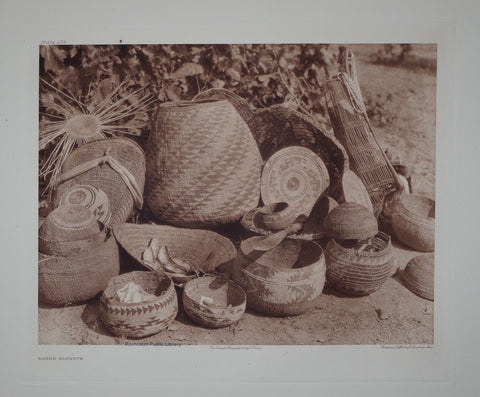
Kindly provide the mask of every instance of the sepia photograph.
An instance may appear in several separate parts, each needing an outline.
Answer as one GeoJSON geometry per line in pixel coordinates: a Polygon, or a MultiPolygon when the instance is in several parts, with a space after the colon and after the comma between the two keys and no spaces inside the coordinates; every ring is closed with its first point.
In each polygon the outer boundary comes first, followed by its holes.
{"type": "Polygon", "coordinates": [[[435,239],[437,76],[437,42],[420,43],[170,44],[110,44],[106,45],[46,43],[39,46],[38,161],[38,345],[209,346],[364,345],[435,346],[435,239]]]}

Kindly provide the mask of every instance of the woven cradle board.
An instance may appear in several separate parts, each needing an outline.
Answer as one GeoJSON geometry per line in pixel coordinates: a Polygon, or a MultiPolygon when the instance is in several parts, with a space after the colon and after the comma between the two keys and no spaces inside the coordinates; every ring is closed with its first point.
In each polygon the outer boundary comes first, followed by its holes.
{"type": "Polygon", "coordinates": [[[172,281],[165,276],[150,272],[141,272],[137,271],[122,275],[112,279],[103,293],[101,299],[101,318],[107,329],[114,334],[119,336],[134,337],[143,337],[157,333],[166,328],[171,321],[176,317],[178,310],[178,305],[177,296],[172,281]],[[157,298],[149,301],[137,303],[121,303],[116,296],[116,292],[130,281],[137,283],[148,293],[157,295],[157,298]]]}
{"type": "Polygon", "coordinates": [[[57,305],[62,305],[86,301],[94,297],[105,289],[108,283],[111,278],[118,275],[120,271],[120,266],[118,245],[112,236],[106,242],[79,255],[68,257],[50,257],[40,254],[38,280],[39,278],[39,300],[42,302],[57,305]]]}
{"type": "Polygon", "coordinates": [[[350,167],[360,178],[364,184],[371,198],[375,215],[378,216],[382,209],[385,196],[396,189],[396,178],[375,138],[374,133],[369,126],[363,115],[354,111],[347,91],[340,79],[333,79],[326,84],[326,93],[329,104],[328,109],[335,135],[348,153],[350,160],[350,167]]]}
{"type": "MultiPolygon", "coordinates": [[[[109,221],[109,225],[121,223],[130,217],[134,211],[134,203],[133,196],[120,175],[107,164],[103,164],[96,167],[60,184],[57,189],[54,203],[56,207],[63,195],[70,189],[78,185],[90,185],[102,190],[106,193],[112,213],[109,221]]],[[[143,150],[134,141],[123,138],[109,138],[84,144],[72,152],[65,162],[62,168],[62,172],[64,173],[88,161],[96,159],[104,156],[106,150],[109,150],[109,154],[123,165],[133,176],[141,192],[143,192],[145,181],[145,156],[143,150]]]]}
{"type": "Polygon", "coordinates": [[[261,158],[256,144],[247,125],[228,101],[219,101],[205,104],[206,111],[191,106],[180,112],[176,109],[159,109],[148,141],[147,160],[147,181],[146,198],[153,213],[159,219],[175,225],[189,227],[212,226],[240,219],[245,212],[256,207],[259,201],[260,187],[261,158]]]}
{"type": "Polygon", "coordinates": [[[114,226],[114,233],[117,240],[122,247],[135,259],[142,264],[142,255],[145,250],[150,244],[152,238],[156,237],[159,241],[161,245],[166,246],[171,256],[174,258],[182,260],[190,265],[193,270],[207,272],[212,271],[217,267],[222,264],[230,261],[236,257],[237,252],[233,244],[229,239],[211,231],[195,229],[186,229],[162,225],[150,225],[122,224],[114,226]]]}
{"type": "Polygon", "coordinates": [[[345,169],[349,169],[348,157],[342,145],[336,140],[334,136],[327,135],[321,128],[315,120],[292,109],[280,105],[276,105],[266,109],[259,109],[254,112],[254,117],[250,125],[253,134],[257,142],[263,159],[266,160],[279,150],[289,146],[302,146],[312,150],[315,154],[319,156],[327,168],[329,174],[331,187],[335,186],[339,181],[345,169]]]}

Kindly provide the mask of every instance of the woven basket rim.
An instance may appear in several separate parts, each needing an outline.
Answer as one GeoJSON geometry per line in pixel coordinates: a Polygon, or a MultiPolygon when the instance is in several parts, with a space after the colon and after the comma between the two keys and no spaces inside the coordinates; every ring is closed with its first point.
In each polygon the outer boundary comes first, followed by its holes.
{"type": "MultiPolygon", "coordinates": [[[[316,248],[321,249],[317,260],[310,264],[309,265],[296,268],[289,268],[279,267],[274,264],[269,264],[259,263],[254,260],[250,260],[247,255],[242,252],[241,247],[239,250],[240,254],[244,257],[249,261],[249,265],[255,264],[255,265],[269,268],[274,269],[279,273],[295,273],[301,271],[308,270],[317,266],[323,262],[325,264],[325,251],[320,244],[314,241],[308,240],[293,240],[293,241],[303,245],[304,244],[309,244],[307,245],[313,244],[316,248]]],[[[248,269],[243,269],[243,271],[248,271],[248,269]]]]}
{"type": "MultiPolygon", "coordinates": [[[[387,250],[391,249],[391,237],[387,234],[383,232],[379,231],[373,238],[379,240],[383,243],[385,243],[385,247],[382,250],[374,252],[363,251],[359,253],[357,249],[351,248],[346,248],[340,245],[335,239],[331,239],[328,244],[334,245],[337,249],[341,250],[350,255],[354,254],[353,255],[357,257],[376,257],[383,256],[387,251],[387,250]]],[[[378,266],[378,264],[374,264],[374,266],[378,266]]]]}
{"type": "Polygon", "coordinates": [[[114,236],[108,236],[104,242],[98,245],[89,250],[76,255],[66,257],[39,253],[39,264],[41,262],[53,260],[57,261],[61,261],[66,263],[70,263],[85,260],[85,258],[89,259],[87,266],[82,266],[80,270],[70,271],[61,271],[63,272],[55,271],[45,271],[45,269],[41,270],[39,266],[38,273],[39,275],[43,274],[48,275],[65,275],[87,273],[91,270],[91,268],[97,266],[98,257],[95,253],[105,253],[105,250],[108,249],[111,243],[113,248],[113,242],[115,242],[115,247],[117,247],[114,236]]]}
{"type": "Polygon", "coordinates": [[[165,102],[159,105],[158,110],[174,110],[172,111],[182,110],[187,107],[192,108],[208,108],[213,107],[221,103],[223,104],[228,103],[229,106],[234,106],[226,99],[217,100],[215,99],[205,99],[207,100],[187,101],[177,101],[165,102]]]}
{"type": "Polygon", "coordinates": [[[416,218],[420,222],[430,222],[435,221],[435,217],[421,215],[413,211],[407,207],[405,201],[402,199],[411,200],[409,199],[423,201],[432,204],[432,208],[435,204],[435,200],[423,195],[417,194],[405,194],[400,196],[398,201],[397,210],[401,213],[412,218],[416,218]]]}
{"type": "MultiPolygon", "coordinates": [[[[215,276],[205,276],[192,279],[185,284],[183,294],[185,296],[194,302],[200,305],[200,301],[199,301],[194,297],[189,294],[191,289],[196,286],[205,284],[212,281],[216,280],[220,280],[222,278],[215,276]]],[[[230,307],[233,309],[239,308],[245,305],[247,297],[245,292],[242,287],[230,279],[226,279],[225,282],[231,287],[235,289],[235,292],[238,292],[242,298],[242,302],[240,304],[230,307]]],[[[228,305],[226,306],[222,305],[218,305],[214,303],[213,309],[227,309],[228,305]]]]}
{"type": "MultiPolygon", "coordinates": [[[[104,303],[110,307],[118,307],[116,308],[126,307],[130,308],[137,307],[141,307],[147,305],[153,304],[163,299],[165,293],[174,288],[172,279],[165,274],[160,273],[151,271],[134,271],[126,273],[114,277],[110,280],[101,297],[104,303]],[[124,284],[128,283],[129,279],[134,276],[139,276],[143,278],[155,278],[159,284],[164,280],[168,280],[168,286],[162,291],[160,295],[156,295],[156,299],[151,300],[137,303],[127,303],[121,302],[111,298],[107,297],[106,292],[108,293],[113,287],[113,283],[118,280],[126,279],[124,284]]],[[[112,291],[115,293],[117,291],[112,291]]]]}

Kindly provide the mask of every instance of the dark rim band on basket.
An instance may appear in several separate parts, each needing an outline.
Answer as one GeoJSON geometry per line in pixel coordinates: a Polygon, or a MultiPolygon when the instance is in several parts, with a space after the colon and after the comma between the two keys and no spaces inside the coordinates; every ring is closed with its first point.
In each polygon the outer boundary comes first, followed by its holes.
{"type": "Polygon", "coordinates": [[[109,154],[109,147],[102,157],[85,162],[60,175],[55,182],[55,188],[64,181],[68,180],[88,171],[102,164],[107,164],[115,171],[119,174],[132,195],[135,206],[139,209],[141,209],[143,205],[143,196],[137,183],[134,177],[127,168],[123,166],[120,162],[109,154]]]}

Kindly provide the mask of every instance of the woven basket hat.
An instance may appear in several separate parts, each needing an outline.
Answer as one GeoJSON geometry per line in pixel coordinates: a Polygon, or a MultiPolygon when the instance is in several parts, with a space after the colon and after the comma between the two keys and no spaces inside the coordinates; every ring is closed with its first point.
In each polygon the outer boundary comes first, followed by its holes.
{"type": "Polygon", "coordinates": [[[58,207],[50,213],[39,229],[39,251],[44,254],[51,255],[68,256],[78,254],[94,247],[101,243],[105,240],[105,231],[102,224],[97,221],[93,213],[87,208],[80,205],[72,205],[58,207]]]}
{"type": "Polygon", "coordinates": [[[147,150],[146,199],[152,212],[156,218],[174,225],[195,228],[210,227],[239,220],[246,212],[258,206],[260,187],[261,157],[257,146],[247,125],[231,103],[226,100],[219,101],[166,103],[158,108],[152,130],[149,137],[147,150]]]}
{"type": "Polygon", "coordinates": [[[101,311],[101,320],[109,331],[116,335],[125,337],[138,338],[155,334],[166,328],[176,317],[178,310],[177,295],[172,280],[165,275],[154,272],[150,272],[134,271],[135,272],[126,273],[111,279],[108,284],[100,299],[101,311]],[[116,292],[132,281],[146,292],[157,297],[148,301],[137,303],[123,303],[118,298],[116,292]]]}
{"type": "Polygon", "coordinates": [[[417,256],[410,260],[402,274],[402,280],[405,286],[410,290],[421,297],[433,301],[434,299],[434,254],[430,253],[417,256]]]}
{"type": "Polygon", "coordinates": [[[134,141],[124,138],[110,138],[87,143],[74,150],[65,161],[54,198],[54,207],[58,206],[63,196],[71,189],[79,185],[89,185],[103,191],[107,196],[111,212],[111,216],[107,225],[112,225],[125,222],[134,212],[142,207],[142,197],[145,180],[145,158],[143,150],[134,141]]]}
{"type": "Polygon", "coordinates": [[[235,283],[226,278],[220,277],[209,276],[198,278],[188,281],[184,288],[183,297],[183,304],[186,314],[195,322],[201,325],[211,328],[219,328],[231,325],[239,321],[246,308],[246,295],[242,288],[235,283]]]}
{"type": "MultiPolygon", "coordinates": [[[[236,250],[232,243],[229,239],[211,231],[205,230],[179,228],[171,226],[155,225],[146,225],[130,224],[117,225],[114,228],[114,235],[121,246],[139,263],[143,265],[142,255],[154,237],[158,239],[160,246],[165,246],[173,259],[179,259],[191,266],[191,271],[196,271],[206,273],[212,272],[219,266],[232,260],[236,255],[236,250]]],[[[183,283],[193,276],[189,276],[184,279],[173,279],[178,283],[183,283]]]]}
{"type": "Polygon", "coordinates": [[[55,305],[63,305],[82,302],[92,298],[105,289],[109,280],[119,274],[120,266],[118,246],[113,236],[102,243],[80,254],[67,257],[40,255],[39,260],[38,276],[39,300],[44,303],[55,305]]]}
{"type": "Polygon", "coordinates": [[[377,220],[371,211],[364,207],[356,203],[342,203],[331,211],[325,219],[324,226],[327,235],[338,240],[363,240],[375,236],[378,232],[378,224],[377,220]]]}

